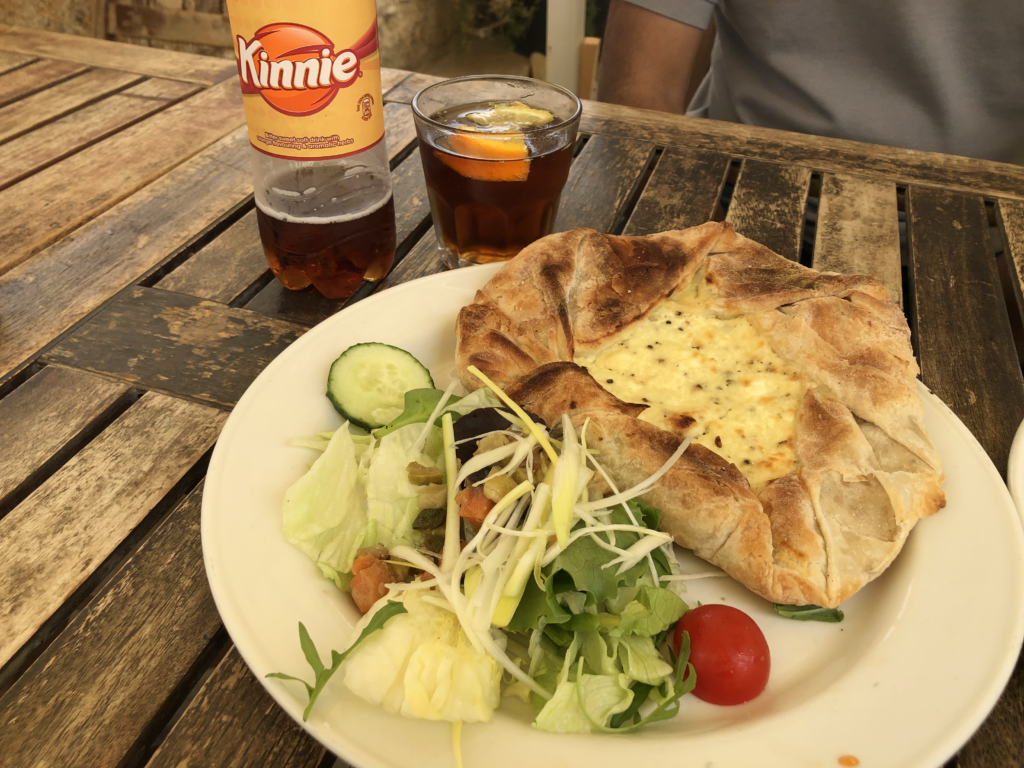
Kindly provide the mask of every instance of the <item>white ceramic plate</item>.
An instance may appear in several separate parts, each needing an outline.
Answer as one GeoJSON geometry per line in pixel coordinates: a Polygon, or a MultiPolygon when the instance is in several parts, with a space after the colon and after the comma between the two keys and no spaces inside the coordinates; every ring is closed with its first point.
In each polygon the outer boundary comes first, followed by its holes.
{"type": "MultiPolygon", "coordinates": [[[[979,443],[947,407],[922,387],[926,422],[944,463],[948,508],[920,522],[891,569],[842,606],[847,618],[840,624],[805,623],[779,618],[766,603],[726,577],[690,582],[689,603],[727,602],[751,614],[763,629],[772,651],[772,676],[764,694],[744,706],[721,708],[686,696],[679,717],[632,735],[555,735],[534,731],[525,705],[507,700],[490,723],[467,725],[462,732],[466,767],[519,768],[529,765],[586,765],[590,768],[620,768],[624,765],[790,768],[837,765],[841,756],[852,755],[871,768],[931,768],[941,765],[981,724],[1008,680],[1024,635],[1024,534],[1007,489],[979,443]]],[[[407,349],[430,367],[438,386],[446,386],[454,365],[454,316],[496,268],[480,267],[436,275],[394,288],[343,311],[305,334],[268,366],[239,401],[220,436],[208,471],[203,502],[202,535],[207,575],[222,619],[245,660],[278,703],[300,723],[306,693],[298,684],[264,679],[267,672],[282,671],[312,679],[298,643],[297,623],[304,622],[325,659],[344,643],[359,615],[350,599],[321,577],[313,564],[283,539],[279,507],[286,488],[307,469],[315,454],[286,444],[289,438],[337,428],[341,421],[323,394],[329,365],[348,345],[377,340],[407,349]]],[[[320,698],[305,729],[332,751],[359,768],[453,768],[450,727],[445,723],[410,720],[362,702],[335,678],[320,698]]],[[[683,558],[688,571],[707,570],[698,560],[683,558]]]]}

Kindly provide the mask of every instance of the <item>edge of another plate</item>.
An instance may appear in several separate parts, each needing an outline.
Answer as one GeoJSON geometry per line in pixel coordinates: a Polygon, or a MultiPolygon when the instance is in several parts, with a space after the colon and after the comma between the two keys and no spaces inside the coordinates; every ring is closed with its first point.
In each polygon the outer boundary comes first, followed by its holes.
{"type": "Polygon", "coordinates": [[[1017,429],[1009,454],[1007,470],[1007,484],[1010,493],[1024,526],[1024,420],[1017,429]]]}

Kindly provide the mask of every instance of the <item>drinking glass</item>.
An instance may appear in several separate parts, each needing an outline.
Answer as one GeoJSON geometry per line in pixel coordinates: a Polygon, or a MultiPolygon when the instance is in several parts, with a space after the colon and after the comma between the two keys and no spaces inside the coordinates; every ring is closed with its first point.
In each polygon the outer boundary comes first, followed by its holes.
{"type": "Polygon", "coordinates": [[[552,232],[562,189],[569,173],[582,108],[578,97],[562,87],[525,77],[486,75],[449,79],[423,89],[413,99],[412,106],[438,249],[449,268],[508,260],[530,243],[552,232]]]}

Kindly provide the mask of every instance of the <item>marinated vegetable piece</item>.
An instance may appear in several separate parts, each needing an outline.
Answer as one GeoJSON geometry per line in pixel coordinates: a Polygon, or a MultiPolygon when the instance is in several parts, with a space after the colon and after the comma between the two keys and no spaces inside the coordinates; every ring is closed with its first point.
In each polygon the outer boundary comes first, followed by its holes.
{"type": "Polygon", "coordinates": [[[407,466],[407,471],[410,482],[414,485],[423,486],[443,483],[443,477],[439,468],[435,467],[427,467],[422,465],[417,462],[412,462],[407,466]]]}
{"type": "Polygon", "coordinates": [[[491,501],[497,503],[502,498],[516,487],[517,483],[507,474],[493,475],[486,480],[483,485],[484,495],[491,501]]]}
{"type": "Polygon", "coordinates": [[[354,601],[361,612],[365,613],[382,597],[388,593],[386,585],[400,580],[390,565],[383,561],[389,557],[388,550],[380,546],[364,548],[358,551],[352,567],[353,578],[350,584],[351,593],[354,601]]]}
{"type": "Polygon", "coordinates": [[[478,486],[472,486],[463,490],[455,497],[455,501],[460,505],[459,512],[460,517],[478,526],[482,523],[495,503],[486,496],[482,487],[478,486]]]}
{"type": "Polygon", "coordinates": [[[332,364],[327,383],[327,395],[338,412],[352,423],[364,429],[372,430],[382,426],[404,412],[405,392],[413,389],[434,388],[433,380],[425,367],[407,351],[382,343],[365,343],[351,346],[332,364]]]}
{"type": "Polygon", "coordinates": [[[477,448],[473,455],[479,455],[495,448],[501,447],[510,443],[511,439],[500,433],[489,434],[481,438],[477,443],[477,448]]]}
{"type": "MultiPolygon", "coordinates": [[[[534,448],[532,455],[532,470],[534,481],[543,481],[551,465],[547,454],[538,446],[534,448]]],[[[529,479],[525,462],[512,474],[517,483],[522,482],[529,479]]]]}
{"type": "Polygon", "coordinates": [[[423,549],[439,558],[444,547],[445,533],[445,528],[442,526],[433,530],[424,532],[424,541],[422,547],[423,549]]]}
{"type": "Polygon", "coordinates": [[[447,487],[444,485],[428,485],[417,488],[417,492],[419,500],[419,506],[421,510],[440,508],[446,508],[447,504],[447,487]]]}
{"type": "Polygon", "coordinates": [[[421,531],[430,531],[444,526],[446,515],[446,511],[441,508],[430,508],[422,510],[413,523],[413,529],[421,531]]]}

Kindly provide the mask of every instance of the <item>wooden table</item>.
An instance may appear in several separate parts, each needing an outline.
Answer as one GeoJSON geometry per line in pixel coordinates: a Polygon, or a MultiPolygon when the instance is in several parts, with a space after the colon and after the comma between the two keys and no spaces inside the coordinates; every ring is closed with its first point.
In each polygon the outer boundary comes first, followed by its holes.
{"type": "MultiPolygon", "coordinates": [[[[0,26],[0,473],[0,766],[332,765],[334,759],[279,711],[242,662],[221,624],[205,581],[199,535],[200,498],[210,452],[230,408],[264,366],[312,325],[340,309],[344,303],[284,290],[268,272],[257,233],[240,94],[232,62],[0,26]]],[[[813,268],[873,273],[903,302],[925,382],[961,416],[1003,472],[1013,432],[1024,415],[1024,386],[1012,329],[1020,328],[1024,261],[1024,168],[586,103],[579,144],[557,225],[639,234],[694,225],[723,215],[741,232],[813,268]]],[[[380,285],[366,285],[351,301],[439,269],[408,102],[431,77],[385,69],[387,143],[393,164],[399,245],[395,269],[380,285]]],[[[1024,763],[1024,674],[1020,665],[992,715],[951,764],[967,768],[1024,763]]]]}

